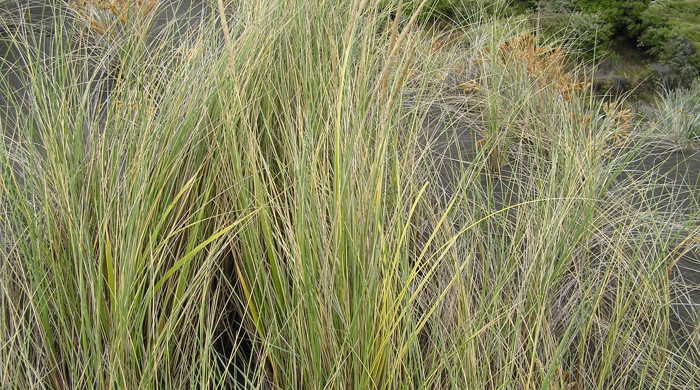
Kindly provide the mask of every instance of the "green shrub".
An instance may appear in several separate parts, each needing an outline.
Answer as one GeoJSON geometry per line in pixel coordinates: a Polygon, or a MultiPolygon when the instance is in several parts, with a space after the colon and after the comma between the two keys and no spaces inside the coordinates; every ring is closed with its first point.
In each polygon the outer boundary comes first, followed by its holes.
{"type": "Polygon", "coordinates": [[[511,9],[515,12],[519,13],[523,13],[529,10],[535,9],[538,4],[538,0],[512,0],[509,5],[511,9]]]}
{"type": "Polygon", "coordinates": [[[640,15],[648,7],[649,0],[635,0],[631,1],[623,0],[540,0],[537,4],[537,8],[541,11],[555,12],[560,13],[574,13],[581,12],[585,14],[598,14],[605,22],[610,24],[615,33],[629,35],[633,36],[639,33],[641,25],[640,22],[640,15]]]}
{"type": "Polygon", "coordinates": [[[689,85],[694,79],[700,75],[700,55],[698,55],[698,41],[692,41],[692,29],[685,28],[684,22],[692,18],[692,8],[681,7],[683,2],[676,2],[658,3],[654,2],[641,14],[642,24],[642,31],[638,39],[639,45],[645,48],[661,62],[657,67],[657,74],[661,81],[668,86],[673,87],[685,85],[689,85]],[[686,10],[689,14],[683,15],[686,10]]]}
{"type": "MultiPolygon", "coordinates": [[[[401,7],[403,14],[410,15],[419,10],[420,19],[428,19],[438,17],[449,18],[456,22],[467,21],[471,21],[483,15],[493,15],[509,9],[509,0],[427,0],[421,9],[423,0],[403,0],[401,7]]],[[[385,7],[392,7],[395,11],[398,7],[400,0],[384,0],[385,7]]]]}
{"type": "Polygon", "coordinates": [[[539,23],[546,36],[551,37],[559,37],[563,35],[573,51],[583,55],[583,57],[602,56],[608,52],[614,34],[614,26],[600,13],[580,12],[572,0],[553,0],[551,1],[540,1],[537,8],[540,16],[539,23]]]}
{"type": "Polygon", "coordinates": [[[658,60],[653,70],[653,76],[667,87],[689,85],[700,73],[700,56],[697,51],[700,46],[700,3],[693,1],[674,1],[652,2],[648,0],[543,0],[538,3],[538,10],[546,14],[557,14],[556,18],[549,18],[549,22],[545,23],[545,30],[552,34],[559,34],[563,31],[569,31],[576,39],[574,48],[585,53],[592,53],[595,47],[598,54],[606,54],[614,36],[621,36],[635,42],[658,60]]]}
{"type": "Polygon", "coordinates": [[[649,4],[649,0],[574,0],[577,9],[584,12],[591,13],[599,13],[609,23],[613,26],[614,32],[632,37],[636,36],[640,33],[642,25],[641,22],[641,14],[645,11],[649,4]]]}
{"type": "Polygon", "coordinates": [[[541,20],[541,25],[546,36],[555,37],[564,36],[572,51],[580,54],[585,58],[605,56],[609,50],[613,35],[613,29],[610,23],[608,23],[598,14],[577,12],[568,14],[553,14],[546,17],[541,20]]]}
{"type": "Polygon", "coordinates": [[[614,36],[626,36],[633,37],[639,34],[641,28],[640,15],[646,8],[649,0],[626,1],[622,0],[540,0],[537,4],[537,9],[541,14],[552,15],[558,15],[558,18],[549,18],[553,21],[545,25],[547,31],[556,34],[567,31],[570,36],[575,37],[574,44],[574,49],[589,56],[594,53],[599,57],[607,54],[614,36]]]}
{"type": "Polygon", "coordinates": [[[540,0],[537,4],[537,9],[541,11],[561,13],[568,13],[578,11],[573,0],[540,0]]]}
{"type": "Polygon", "coordinates": [[[676,34],[669,23],[664,5],[658,3],[654,3],[647,8],[641,15],[642,29],[638,40],[640,45],[648,49],[654,54],[660,54],[659,49],[667,42],[674,38],[676,34]]]}
{"type": "Polygon", "coordinates": [[[700,63],[695,46],[688,40],[682,37],[673,37],[661,47],[657,48],[658,56],[661,62],[656,66],[658,79],[665,85],[672,88],[690,85],[694,79],[700,76],[700,63]]]}

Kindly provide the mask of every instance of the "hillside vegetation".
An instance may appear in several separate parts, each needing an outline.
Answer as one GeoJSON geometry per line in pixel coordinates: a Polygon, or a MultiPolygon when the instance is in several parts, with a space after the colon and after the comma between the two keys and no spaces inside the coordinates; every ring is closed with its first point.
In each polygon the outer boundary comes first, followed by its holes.
{"type": "MultiPolygon", "coordinates": [[[[640,73],[630,81],[636,85],[643,81],[650,85],[659,84],[673,88],[690,86],[695,78],[700,77],[700,3],[693,0],[509,0],[496,1],[472,0],[428,0],[421,8],[421,16],[425,18],[448,18],[457,23],[468,22],[474,9],[502,15],[529,15],[542,30],[549,35],[569,38],[574,48],[583,59],[599,61],[609,56],[617,57],[624,54],[624,50],[620,50],[621,45],[649,56],[640,73]]],[[[419,0],[406,0],[403,8],[411,12],[424,3],[419,0]]]]}

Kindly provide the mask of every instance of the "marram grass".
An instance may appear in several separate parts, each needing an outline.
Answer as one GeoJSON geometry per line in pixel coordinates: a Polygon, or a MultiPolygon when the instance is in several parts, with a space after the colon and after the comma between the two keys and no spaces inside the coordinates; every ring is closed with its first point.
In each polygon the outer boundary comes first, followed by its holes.
{"type": "Polygon", "coordinates": [[[91,26],[54,17],[54,42],[44,54],[31,49],[36,42],[21,33],[2,43],[24,55],[25,94],[12,95],[10,79],[2,80],[10,114],[2,117],[0,215],[0,384],[11,389],[253,388],[258,389],[672,389],[698,388],[698,339],[673,326],[683,286],[673,275],[675,261],[697,252],[697,215],[661,209],[643,194],[654,182],[619,181],[644,139],[633,135],[634,123],[622,106],[598,104],[562,65],[562,51],[537,45],[523,22],[482,18],[480,23],[451,32],[452,46],[410,17],[398,19],[372,1],[249,1],[211,5],[211,18],[199,34],[146,48],[137,25],[125,27],[114,40],[91,39],[91,26]],[[441,138],[460,145],[459,129],[477,137],[472,155],[443,155],[448,149],[425,135],[436,110],[448,113],[440,122],[441,138]],[[445,83],[456,73],[461,78],[456,93],[445,83]],[[108,88],[108,99],[93,91],[108,88]]]}

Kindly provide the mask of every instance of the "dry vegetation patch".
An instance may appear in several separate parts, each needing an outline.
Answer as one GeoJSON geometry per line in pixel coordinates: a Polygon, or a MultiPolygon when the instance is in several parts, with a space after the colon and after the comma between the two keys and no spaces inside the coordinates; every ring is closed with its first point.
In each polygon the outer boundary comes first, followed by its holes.
{"type": "Polygon", "coordinates": [[[83,20],[88,25],[90,29],[99,34],[105,34],[111,31],[115,26],[127,24],[131,20],[142,18],[151,14],[159,4],[160,0],[71,0],[70,6],[83,20]]]}

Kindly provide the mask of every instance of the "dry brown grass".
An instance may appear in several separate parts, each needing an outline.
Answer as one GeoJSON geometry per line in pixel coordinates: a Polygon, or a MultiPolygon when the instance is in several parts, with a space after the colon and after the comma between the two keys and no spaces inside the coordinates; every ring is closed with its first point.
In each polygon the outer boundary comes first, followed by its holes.
{"type": "Polygon", "coordinates": [[[590,81],[586,80],[582,81],[566,69],[566,58],[565,51],[560,47],[545,47],[537,44],[535,36],[528,32],[516,36],[500,45],[499,50],[499,57],[504,65],[511,65],[524,64],[527,73],[541,87],[552,85],[558,90],[565,99],[569,100],[574,94],[582,91],[590,86],[590,81]]]}
{"type": "Polygon", "coordinates": [[[628,142],[630,138],[630,131],[633,127],[633,112],[628,108],[621,107],[619,104],[606,103],[602,106],[605,115],[615,124],[611,127],[617,130],[610,137],[614,146],[622,146],[628,142]]]}
{"type": "Polygon", "coordinates": [[[160,0],[74,0],[71,2],[74,10],[83,18],[90,29],[99,34],[103,35],[109,32],[116,24],[125,24],[130,20],[148,15],[155,9],[160,0]]]}
{"type": "MultiPolygon", "coordinates": [[[[536,36],[530,32],[523,32],[499,45],[494,60],[504,69],[520,70],[528,79],[527,84],[543,91],[549,90],[560,96],[561,103],[567,106],[575,100],[586,100],[591,89],[591,79],[586,72],[578,72],[569,63],[565,48],[561,46],[544,46],[538,43],[536,36]]],[[[570,108],[572,121],[584,131],[602,126],[607,136],[601,138],[603,148],[607,153],[625,145],[631,140],[630,134],[634,126],[634,114],[621,100],[602,104],[597,114],[592,111],[579,111],[575,103],[570,108]]],[[[540,129],[531,128],[527,124],[532,122],[528,117],[518,122],[521,136],[535,142],[542,142],[545,135],[540,133],[540,129]]],[[[474,83],[465,83],[464,87],[465,91],[476,91],[474,83]]],[[[545,109],[540,114],[545,116],[551,114],[545,109]]]]}

